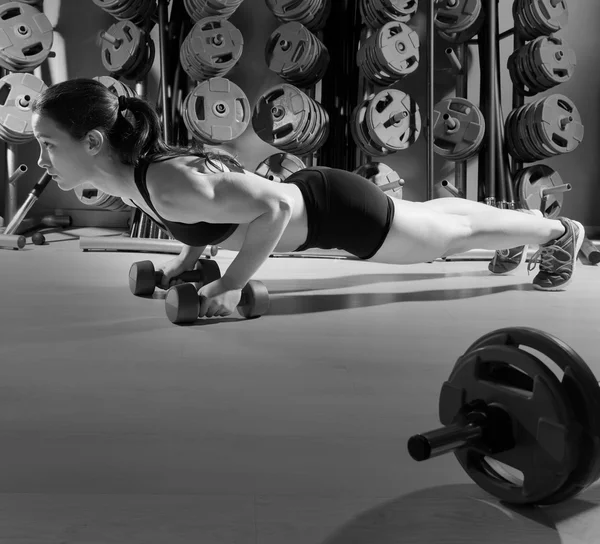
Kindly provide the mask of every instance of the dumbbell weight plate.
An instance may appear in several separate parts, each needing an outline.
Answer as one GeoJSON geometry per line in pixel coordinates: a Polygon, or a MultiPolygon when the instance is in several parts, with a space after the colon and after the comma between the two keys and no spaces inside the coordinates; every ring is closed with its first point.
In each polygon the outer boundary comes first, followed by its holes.
{"type": "Polygon", "coordinates": [[[511,344],[484,342],[471,346],[457,362],[441,391],[439,405],[440,421],[446,426],[451,425],[464,407],[473,402],[483,402],[487,405],[498,406],[509,414],[513,423],[514,445],[504,451],[490,451],[481,443],[475,443],[455,451],[455,456],[465,471],[482,489],[504,501],[514,504],[534,504],[545,500],[565,484],[575,466],[577,453],[574,445],[572,432],[575,416],[571,401],[555,374],[539,358],[511,344]],[[519,470],[523,475],[522,485],[507,481],[486,462],[487,457],[507,467],[519,470]]]}
{"type": "Polygon", "coordinates": [[[353,172],[370,181],[387,193],[396,198],[401,198],[403,189],[404,181],[400,177],[397,172],[390,167],[386,163],[372,161],[362,165],[353,172]]]}
{"type": "Polygon", "coordinates": [[[542,135],[543,127],[536,121],[536,112],[537,108],[541,107],[546,99],[542,98],[535,102],[526,105],[523,109],[523,125],[527,131],[529,138],[535,147],[537,159],[550,158],[559,154],[560,150],[555,147],[551,147],[547,145],[542,135]]]}
{"type": "Polygon", "coordinates": [[[542,331],[530,328],[507,328],[491,332],[474,343],[466,352],[490,345],[511,346],[540,353],[544,360],[550,361],[559,368],[558,374],[562,373],[561,386],[561,395],[568,397],[575,416],[570,435],[570,440],[576,447],[575,465],[566,482],[561,488],[536,502],[541,505],[556,504],[575,496],[598,480],[600,476],[600,390],[597,379],[585,361],[569,346],[556,337],[542,331]]]}
{"type": "Polygon", "coordinates": [[[518,173],[515,185],[517,195],[521,206],[529,210],[540,210],[547,218],[556,219],[560,214],[563,203],[563,193],[555,193],[548,195],[546,202],[545,209],[541,211],[542,197],[541,191],[546,188],[558,187],[564,184],[560,175],[554,170],[548,166],[541,164],[537,164],[530,167],[525,168],[518,173]]]}
{"type": "Polygon", "coordinates": [[[241,316],[249,319],[261,316],[268,312],[270,305],[270,299],[268,291],[266,287],[262,282],[254,280],[250,280],[242,290],[242,296],[237,309],[241,316]]]}
{"type": "Polygon", "coordinates": [[[553,36],[548,37],[543,37],[532,49],[533,58],[532,61],[534,65],[538,67],[538,73],[542,76],[547,87],[558,85],[570,80],[574,73],[577,62],[575,52],[568,44],[565,40],[553,36]]]}

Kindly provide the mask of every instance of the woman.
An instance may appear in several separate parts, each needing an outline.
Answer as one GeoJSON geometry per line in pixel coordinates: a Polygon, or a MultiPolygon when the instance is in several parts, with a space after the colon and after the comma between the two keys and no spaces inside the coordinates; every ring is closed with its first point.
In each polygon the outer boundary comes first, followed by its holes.
{"type": "Polygon", "coordinates": [[[525,254],[525,244],[542,245],[533,263],[539,262],[541,268],[533,283],[538,290],[559,290],[572,279],[574,264],[585,234],[582,225],[569,219],[552,220],[534,215],[496,208],[463,199],[446,198],[420,203],[390,198],[369,181],[346,171],[323,167],[303,169],[280,184],[246,171],[231,157],[169,146],[162,139],[159,117],[144,99],[117,97],[102,84],[92,79],[74,79],[48,87],[34,102],[32,123],[41,151],[38,164],[49,172],[62,190],[68,191],[85,182],[138,208],[163,225],[184,245],[181,254],[160,268],[166,273],[161,287],[168,288],[173,277],[192,267],[208,244],[239,252],[221,278],[200,288],[199,294],[204,297],[199,316],[226,316],[234,311],[240,299],[242,287],[251,279],[271,253],[300,251],[310,248],[341,248],[364,260],[396,264],[421,263],[473,249],[517,248],[506,254],[498,253],[488,268],[500,274],[515,269],[525,254]]]}

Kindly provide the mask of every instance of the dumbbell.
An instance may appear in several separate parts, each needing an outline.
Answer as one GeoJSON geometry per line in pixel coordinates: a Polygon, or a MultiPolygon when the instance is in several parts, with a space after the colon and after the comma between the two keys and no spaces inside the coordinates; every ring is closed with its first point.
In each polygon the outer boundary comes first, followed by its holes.
{"type": "Polygon", "coordinates": [[[408,452],[414,460],[421,461],[452,452],[470,478],[485,491],[505,502],[522,505],[545,505],[556,504],[576,496],[600,479],[600,387],[591,369],[575,351],[556,337],[537,329],[514,327],[494,331],[480,338],[458,360],[441,390],[438,409],[439,418],[444,427],[412,436],[408,442],[408,452]]]}
{"type": "MultiPolygon", "coordinates": [[[[156,271],[152,262],[147,260],[134,263],[131,267],[129,273],[129,284],[131,292],[137,296],[149,296],[153,294],[156,288],[162,280],[163,276],[163,271],[156,271]]],[[[200,259],[198,262],[201,267],[187,271],[172,279],[177,279],[191,283],[195,282],[206,284],[218,279],[222,276],[217,262],[210,259],[200,259]]]]}
{"type": "MultiPolygon", "coordinates": [[[[198,319],[200,310],[200,305],[201,301],[197,291],[193,285],[189,284],[182,284],[171,287],[168,291],[165,300],[165,308],[168,319],[174,324],[191,323],[198,319]]],[[[252,318],[262,316],[268,311],[270,302],[268,291],[265,285],[259,281],[251,280],[243,287],[240,301],[237,307],[239,314],[246,318],[252,318]]]]}

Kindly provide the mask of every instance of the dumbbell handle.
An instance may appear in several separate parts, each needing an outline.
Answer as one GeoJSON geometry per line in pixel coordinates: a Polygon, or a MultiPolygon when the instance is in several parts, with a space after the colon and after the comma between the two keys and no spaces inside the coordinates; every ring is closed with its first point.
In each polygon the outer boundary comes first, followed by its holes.
{"type": "MultiPolygon", "coordinates": [[[[197,282],[203,282],[205,275],[204,271],[201,269],[195,269],[193,270],[186,271],[177,276],[171,279],[175,279],[190,283],[197,282]]],[[[162,271],[155,271],[155,278],[156,286],[160,284],[164,275],[162,271]]]]}
{"type": "Polygon", "coordinates": [[[440,456],[465,446],[474,440],[480,438],[483,432],[483,428],[480,424],[470,423],[466,425],[454,424],[425,433],[412,436],[409,440],[408,445],[408,449],[412,458],[417,461],[423,461],[431,458],[440,456]]]}

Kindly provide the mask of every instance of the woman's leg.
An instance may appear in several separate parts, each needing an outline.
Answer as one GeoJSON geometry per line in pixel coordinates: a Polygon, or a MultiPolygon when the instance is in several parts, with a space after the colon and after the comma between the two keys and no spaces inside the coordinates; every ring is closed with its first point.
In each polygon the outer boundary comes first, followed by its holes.
{"type": "Polygon", "coordinates": [[[526,245],[543,245],[562,236],[566,232],[562,222],[524,213],[514,210],[505,210],[462,199],[447,198],[421,203],[393,199],[395,207],[395,216],[386,240],[371,260],[379,262],[405,264],[424,262],[474,249],[483,249],[494,250],[526,245]]]}

